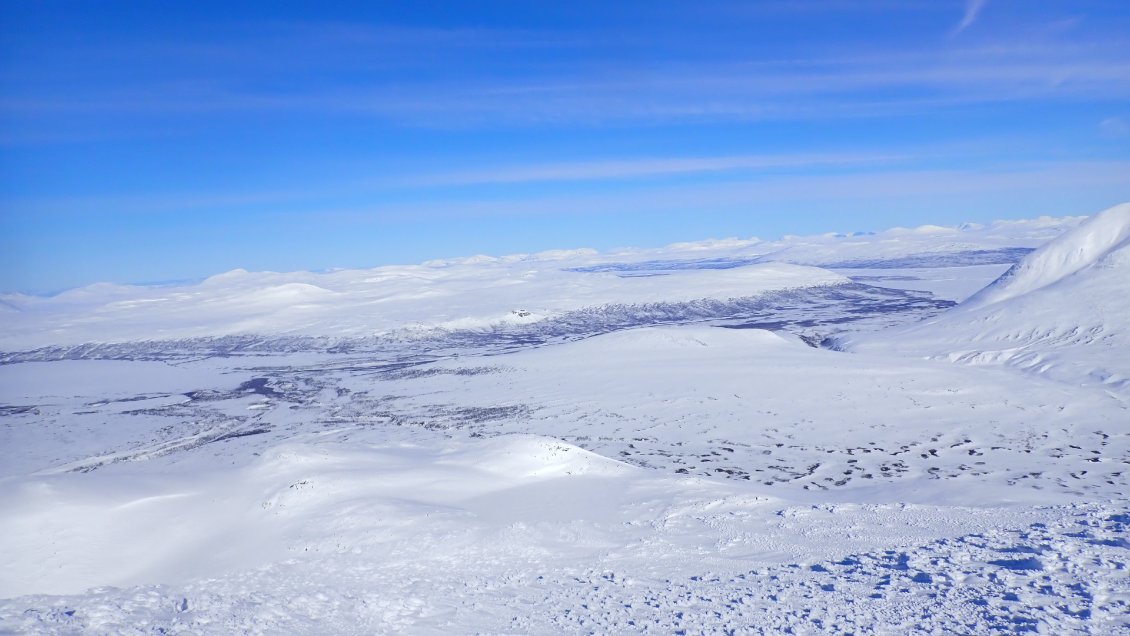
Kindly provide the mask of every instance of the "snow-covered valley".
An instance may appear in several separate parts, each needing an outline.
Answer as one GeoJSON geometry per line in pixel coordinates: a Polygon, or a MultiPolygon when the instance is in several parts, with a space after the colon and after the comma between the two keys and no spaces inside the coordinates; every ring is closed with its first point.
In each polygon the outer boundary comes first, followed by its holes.
{"type": "Polygon", "coordinates": [[[0,299],[0,631],[39,633],[965,633],[1014,632],[1110,634],[1130,632],[1130,369],[1127,243],[1130,204],[1094,216],[760,241],[718,241],[602,253],[582,250],[325,273],[227,273],[198,283],[156,287],[97,285],[46,298],[12,295],[0,299]]]}

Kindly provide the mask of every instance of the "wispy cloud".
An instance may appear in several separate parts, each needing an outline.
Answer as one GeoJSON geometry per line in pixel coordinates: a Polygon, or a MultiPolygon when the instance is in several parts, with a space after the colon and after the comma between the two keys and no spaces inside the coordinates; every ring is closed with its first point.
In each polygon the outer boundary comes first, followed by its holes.
{"type": "Polygon", "coordinates": [[[1003,42],[948,46],[932,49],[781,60],[739,60],[641,65],[625,61],[602,68],[600,73],[559,68],[526,70],[503,77],[438,77],[404,78],[396,82],[341,82],[265,87],[218,79],[206,82],[165,80],[62,94],[12,94],[0,101],[0,111],[23,117],[49,116],[53,113],[122,114],[167,117],[301,113],[375,119],[416,126],[459,127],[486,125],[531,126],[574,124],[787,120],[898,115],[971,104],[1064,99],[1124,100],[1130,97],[1130,44],[1125,39],[1083,43],[1054,38],[1033,42],[1003,42]]]}
{"type": "Polygon", "coordinates": [[[1025,216],[1045,214],[1085,214],[1095,211],[1089,208],[1115,203],[1130,184],[1130,163],[1124,161],[1092,162],[1081,161],[1001,165],[992,169],[956,169],[934,170],[901,168],[849,175],[820,175],[802,174],[723,184],[687,184],[599,194],[542,194],[503,200],[482,198],[445,202],[427,200],[357,206],[316,208],[282,213],[286,218],[357,226],[430,222],[447,222],[513,218],[609,216],[645,217],[662,214],[683,215],[706,211],[740,213],[752,216],[796,209],[825,209],[830,205],[846,210],[860,206],[899,206],[912,202],[918,209],[937,208],[958,201],[1015,201],[1030,205],[1038,202],[1042,208],[1013,210],[1001,206],[996,214],[1008,212],[1025,216]],[[1076,207],[1056,208],[1057,201],[1074,201],[1076,207]]]}
{"type": "Polygon", "coordinates": [[[1112,137],[1123,137],[1130,136],[1130,124],[1124,119],[1120,117],[1108,117],[1101,121],[1099,125],[1100,130],[1106,135],[1112,137]]]}
{"type": "Polygon", "coordinates": [[[564,164],[399,178],[391,181],[357,181],[286,190],[92,197],[50,197],[0,200],[0,206],[10,218],[22,215],[168,215],[223,219],[233,207],[268,218],[319,217],[357,221],[416,221],[540,215],[654,212],[684,213],[721,206],[757,208],[775,203],[932,197],[974,193],[985,194],[1112,187],[1124,192],[1130,187],[1130,161],[1103,161],[985,162],[974,168],[938,168],[892,155],[849,156],[695,158],[564,164]],[[386,195],[404,184],[450,186],[527,181],[560,181],[622,179],[680,171],[712,171],[744,167],[843,165],[854,168],[823,173],[808,170],[751,172],[742,178],[710,183],[700,180],[662,184],[644,189],[610,187],[595,195],[572,188],[546,188],[498,197],[483,195],[461,196],[453,200],[437,195],[430,186],[398,191],[397,203],[349,204],[344,200],[390,200],[386,195]]]}
{"type": "Polygon", "coordinates": [[[399,198],[428,198],[435,188],[458,188],[469,186],[501,184],[626,181],[675,175],[704,175],[736,171],[747,177],[768,171],[829,168],[862,169],[936,156],[938,151],[916,149],[912,152],[893,152],[676,157],[654,157],[498,166],[438,173],[402,173],[374,178],[362,177],[284,188],[239,191],[47,197],[0,199],[0,208],[13,215],[110,213],[137,215],[217,212],[232,209],[269,209],[325,205],[327,201],[344,198],[380,198],[384,194],[395,192],[399,198]]]}
{"type": "Polygon", "coordinates": [[[617,180],[666,176],[680,174],[696,174],[741,171],[746,172],[782,168],[856,167],[881,164],[906,160],[908,155],[893,153],[749,155],[742,156],[651,158],[547,164],[531,166],[501,166],[494,168],[436,174],[402,180],[404,184],[427,186],[447,186],[544,182],[617,180]]]}
{"type": "Polygon", "coordinates": [[[978,18],[983,9],[987,3],[987,0],[966,0],[965,11],[962,19],[956,27],[952,30],[952,34],[956,35],[971,26],[978,18]]]}

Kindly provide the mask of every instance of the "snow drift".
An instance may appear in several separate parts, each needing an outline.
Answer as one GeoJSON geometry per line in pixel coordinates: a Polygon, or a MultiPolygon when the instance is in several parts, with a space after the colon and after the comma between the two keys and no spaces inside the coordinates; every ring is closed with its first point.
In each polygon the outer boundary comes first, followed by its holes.
{"type": "Polygon", "coordinates": [[[505,526],[514,498],[527,497],[524,513],[533,511],[551,521],[564,515],[576,520],[599,514],[616,516],[611,504],[594,505],[616,480],[639,477],[637,469],[556,440],[529,436],[509,436],[441,449],[396,445],[381,446],[293,443],[270,448],[248,466],[188,474],[165,472],[138,479],[109,472],[79,478],[73,473],[9,480],[0,500],[7,512],[0,522],[3,537],[0,554],[7,575],[0,581],[0,597],[32,593],[74,593],[99,584],[127,585],[157,581],[167,582],[285,559],[313,551],[341,552],[340,536],[363,537],[369,550],[422,540],[421,535],[432,531],[438,544],[487,521],[505,526]]]}

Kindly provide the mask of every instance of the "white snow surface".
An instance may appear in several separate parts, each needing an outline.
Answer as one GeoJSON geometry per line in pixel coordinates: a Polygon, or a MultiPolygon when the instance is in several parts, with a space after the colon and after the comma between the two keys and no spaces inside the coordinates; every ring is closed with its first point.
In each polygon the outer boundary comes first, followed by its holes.
{"type": "Polygon", "coordinates": [[[96,285],[50,298],[7,297],[2,349],[128,338],[131,347],[84,349],[84,359],[9,358],[0,375],[0,633],[68,634],[675,633],[833,634],[988,633],[1130,634],[1130,406],[1117,381],[1080,381],[1082,369],[1117,371],[1130,352],[1125,335],[1127,254],[1123,207],[1086,221],[1049,219],[960,228],[928,227],[877,234],[683,244],[657,250],[577,251],[320,274],[228,273],[194,285],[154,288],[96,285]],[[478,329],[504,321],[533,323],[587,308],[758,295],[781,307],[755,306],[743,321],[645,322],[545,339],[455,342],[430,350],[412,339],[367,349],[224,350],[191,341],[170,349],[148,341],[197,335],[370,333],[382,329],[478,329]],[[933,316],[910,329],[866,322],[849,352],[814,347],[812,334],[866,310],[859,298],[884,298],[883,311],[933,316]],[[1045,365],[971,364],[954,347],[988,354],[1010,341],[1045,365]],[[989,290],[954,308],[930,305],[928,292],[963,299],[1027,250],[1049,239],[989,290]],[[776,291],[829,288],[814,299],[776,291]],[[808,312],[828,322],[798,327],[808,312]]]}
{"type": "Polygon", "coordinates": [[[967,301],[966,306],[973,307],[996,303],[1027,294],[1061,281],[1085,269],[1096,267],[1124,267],[1128,259],[1127,252],[1130,248],[1130,204],[1121,204],[1101,212],[1080,225],[1037,249],[1011,268],[1006,274],[967,301]]]}
{"type": "Polygon", "coordinates": [[[19,313],[4,316],[0,350],[26,349],[38,346],[140,340],[164,340],[244,334],[297,335],[342,337],[383,335],[396,331],[486,328],[514,322],[534,322],[572,310],[615,303],[636,304],[756,296],[770,291],[846,283],[844,276],[817,268],[780,263],[757,265],[721,271],[689,270],[653,277],[621,277],[611,273],[572,272],[538,261],[490,260],[448,265],[383,267],[372,270],[348,270],[319,274],[234,271],[211,277],[198,284],[172,287],[98,286],[69,291],[50,298],[24,298],[19,313]]]}
{"type": "Polygon", "coordinates": [[[45,297],[16,294],[0,295],[0,352],[23,350],[44,346],[211,337],[240,334],[329,336],[343,338],[440,329],[480,329],[509,324],[535,322],[574,310],[611,304],[635,304],[751,297],[774,291],[846,283],[846,277],[823,268],[855,269],[910,258],[919,263],[957,258],[953,265],[967,265],[960,257],[1036,246],[1080,222],[1079,217],[1043,218],[1026,221],[1001,221],[985,226],[898,228],[875,234],[830,234],[769,241],[729,239],[677,244],[656,249],[623,249],[602,253],[591,250],[564,250],[499,257],[481,256],[361,270],[280,273],[234,270],[197,283],[155,286],[136,286],[101,283],[45,297]],[[662,273],[655,276],[625,276],[629,273],[662,273]]]}
{"type": "Polygon", "coordinates": [[[1123,204],[1104,211],[1029,254],[987,287],[951,310],[896,334],[863,334],[847,345],[855,351],[896,351],[904,355],[921,355],[978,365],[1007,365],[1062,381],[1098,385],[1117,391],[1130,391],[1130,295],[1130,204],[1123,204]]]}

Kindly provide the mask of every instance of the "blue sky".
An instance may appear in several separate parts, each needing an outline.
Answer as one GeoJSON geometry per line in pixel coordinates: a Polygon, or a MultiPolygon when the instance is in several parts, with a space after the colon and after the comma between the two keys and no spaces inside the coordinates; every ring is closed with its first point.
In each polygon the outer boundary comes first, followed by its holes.
{"type": "Polygon", "coordinates": [[[1092,212],[1130,198],[1130,5],[1124,1],[1070,2],[903,0],[794,0],[758,2],[662,2],[223,3],[6,2],[0,11],[0,291],[49,292],[99,281],[148,282],[197,278],[235,268],[281,271],[373,266],[479,253],[498,254],[576,247],[646,246],[714,237],[759,237],[1092,212]]]}

